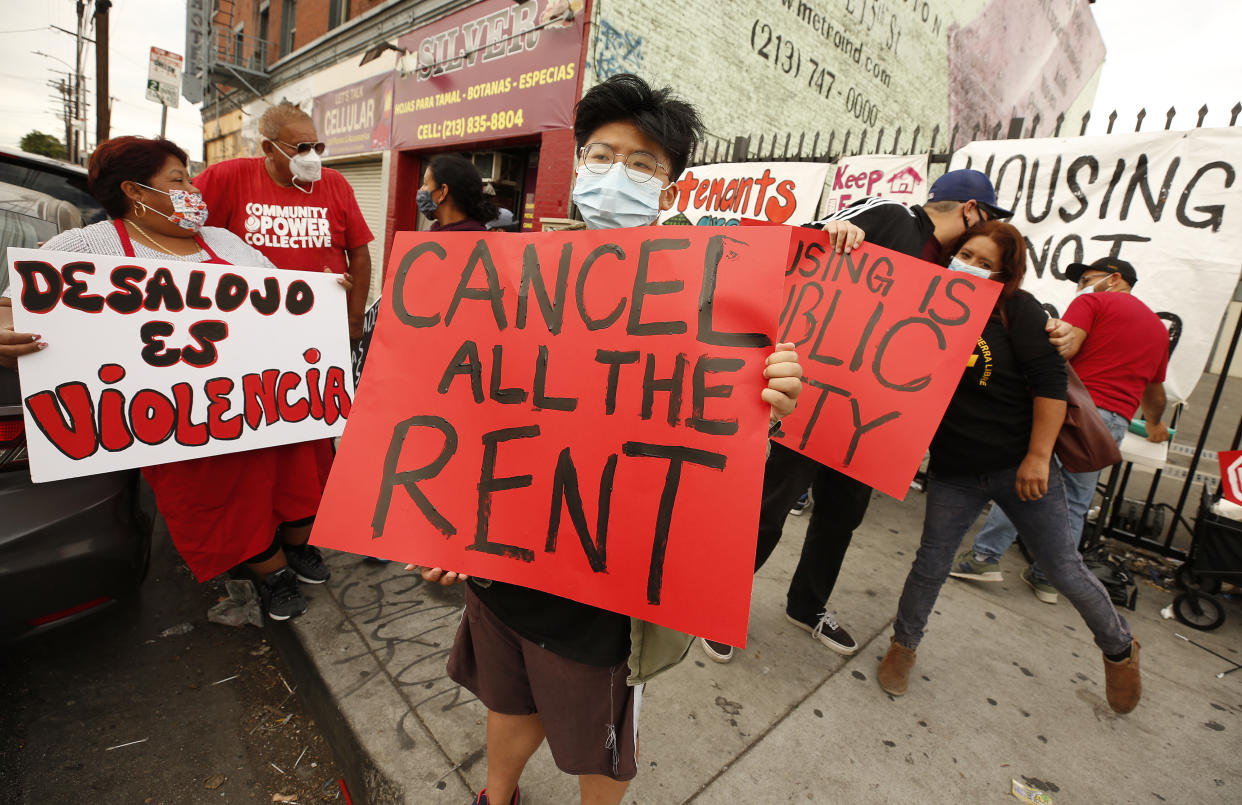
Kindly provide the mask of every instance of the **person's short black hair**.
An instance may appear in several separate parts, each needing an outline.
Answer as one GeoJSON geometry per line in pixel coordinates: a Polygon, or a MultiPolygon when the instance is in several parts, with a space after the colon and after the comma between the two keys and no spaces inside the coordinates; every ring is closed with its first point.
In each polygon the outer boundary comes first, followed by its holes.
{"type": "Polygon", "coordinates": [[[672,88],[653,89],[644,79],[632,74],[622,73],[613,76],[588,90],[575,106],[574,130],[577,147],[582,149],[592,134],[601,127],[614,122],[632,123],[642,134],[659,144],[671,160],[670,179],[676,180],[685,168],[695,145],[704,137],[705,129],[697,110],[690,104],[674,97],[672,88]]]}
{"type": "Polygon", "coordinates": [[[121,218],[129,211],[130,201],[121,188],[122,181],[133,181],[149,185],[152,178],[159,172],[169,157],[174,157],[184,165],[188,164],[188,154],[170,140],[159,138],[150,139],[132,135],[112,138],[98,145],[88,161],[87,189],[101,204],[111,219],[121,218]]]}
{"type": "Polygon", "coordinates": [[[496,218],[498,214],[498,208],[489,198],[483,195],[482,180],[472,161],[460,155],[452,154],[438,156],[432,159],[429,166],[433,177],[438,185],[449,185],[449,195],[458,208],[471,219],[484,224],[496,218]]]}

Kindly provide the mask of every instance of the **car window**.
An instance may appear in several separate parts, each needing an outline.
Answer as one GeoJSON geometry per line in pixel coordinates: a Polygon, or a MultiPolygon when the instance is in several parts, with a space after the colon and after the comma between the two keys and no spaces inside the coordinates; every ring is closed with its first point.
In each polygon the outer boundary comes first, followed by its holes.
{"type": "Polygon", "coordinates": [[[32,189],[72,203],[81,211],[83,220],[88,224],[104,220],[107,216],[101,205],[86,189],[86,175],[68,176],[38,167],[11,162],[0,157],[0,181],[32,189]]]}
{"type": "Polygon", "coordinates": [[[59,231],[57,226],[52,222],[19,213],[11,210],[0,208],[0,268],[0,295],[3,295],[8,286],[9,280],[7,251],[9,247],[38,248],[40,244],[54,237],[59,231]]]}

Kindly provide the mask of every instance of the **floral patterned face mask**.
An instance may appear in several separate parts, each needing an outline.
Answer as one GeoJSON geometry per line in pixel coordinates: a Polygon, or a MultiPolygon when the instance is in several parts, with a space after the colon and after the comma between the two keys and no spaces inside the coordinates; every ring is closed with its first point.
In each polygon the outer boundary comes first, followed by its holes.
{"type": "Polygon", "coordinates": [[[196,232],[204,225],[208,218],[208,208],[200,193],[178,189],[164,191],[139,183],[135,183],[151,191],[162,193],[169,196],[172,203],[173,215],[167,215],[150,207],[146,207],[161,215],[170,221],[185,229],[196,232]]]}

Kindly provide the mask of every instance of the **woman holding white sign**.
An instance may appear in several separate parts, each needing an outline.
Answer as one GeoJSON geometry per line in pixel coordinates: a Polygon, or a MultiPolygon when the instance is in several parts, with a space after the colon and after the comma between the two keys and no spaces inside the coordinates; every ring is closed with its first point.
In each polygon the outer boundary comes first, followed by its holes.
{"type": "Polygon", "coordinates": [[[890,646],[876,674],[881,688],[895,697],[905,693],[927,622],[963,537],[990,499],[1015,523],[1052,584],[1070,600],[1083,618],[1104,655],[1107,700],[1114,711],[1128,714],[1140,700],[1139,645],[1098,579],[1084,565],[1069,525],[1065,488],[1060,472],[1052,471],[1053,447],[1066,414],[1066,365],[1045,333],[1046,314],[1034,296],[1020,289],[1026,271],[1025,244],[1020,232],[1008,224],[989,220],[968,230],[954,249],[948,268],[1004,285],[931,444],[925,519],[919,549],[903,588],[890,646]]]}
{"type": "MultiPolygon", "coordinates": [[[[244,563],[258,576],[264,608],[270,618],[280,621],[303,613],[307,606],[297,584],[325,582],[330,575],[317,549],[306,544],[326,479],[321,451],[331,451],[330,443],[320,440],[143,467],[176,548],[200,582],[244,563]]],[[[124,136],[100,144],[89,161],[88,187],[110,215],[110,220],[61,233],[43,245],[48,250],[214,264],[275,268],[266,257],[228,230],[204,226],[208,208],[190,181],[186,153],[169,140],[124,136]]],[[[352,282],[346,273],[338,282],[348,290],[352,282]]]]}

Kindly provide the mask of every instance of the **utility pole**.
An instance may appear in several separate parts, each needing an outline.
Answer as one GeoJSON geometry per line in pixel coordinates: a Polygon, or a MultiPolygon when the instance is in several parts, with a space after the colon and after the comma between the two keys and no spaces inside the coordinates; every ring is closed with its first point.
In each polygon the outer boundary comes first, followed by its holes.
{"type": "Polygon", "coordinates": [[[96,30],[96,85],[97,99],[96,142],[100,143],[110,138],[109,56],[109,11],[112,4],[110,0],[96,0],[94,17],[96,30]]]}

